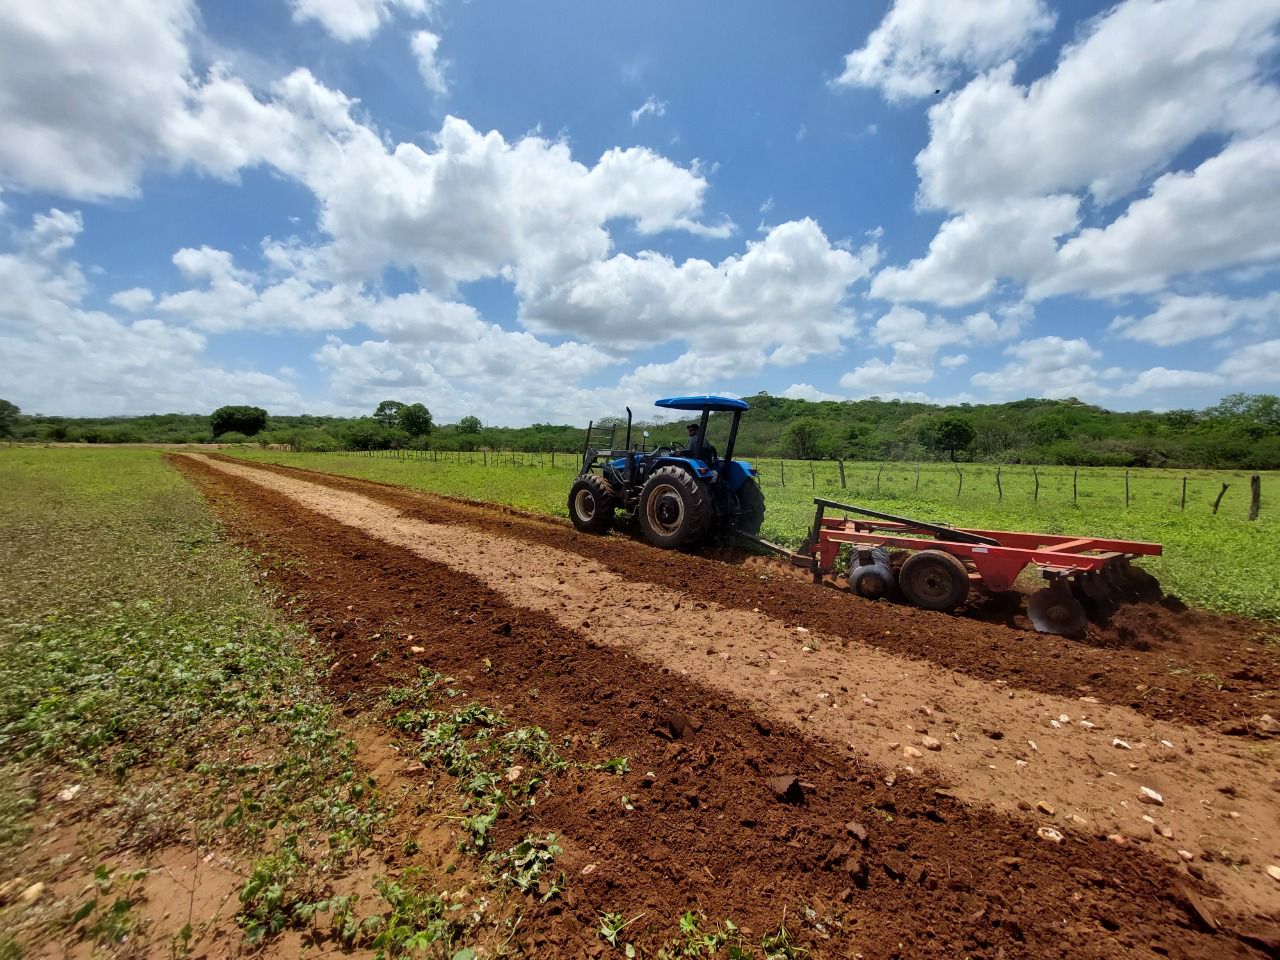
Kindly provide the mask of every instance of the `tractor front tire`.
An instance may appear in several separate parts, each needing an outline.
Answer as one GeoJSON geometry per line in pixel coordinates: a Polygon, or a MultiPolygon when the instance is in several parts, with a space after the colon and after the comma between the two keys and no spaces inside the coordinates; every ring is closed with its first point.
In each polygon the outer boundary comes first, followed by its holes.
{"type": "Polygon", "coordinates": [[[754,536],[759,536],[765,515],[765,501],[762,491],[755,480],[748,477],[739,488],[736,495],[738,500],[739,510],[735,529],[754,536]]]}
{"type": "Polygon", "coordinates": [[[611,529],[619,501],[612,488],[604,478],[594,474],[585,474],[575,481],[569,493],[568,505],[571,521],[577,530],[603,535],[611,529]]]}
{"type": "Polygon", "coordinates": [[[672,549],[691,544],[704,537],[710,527],[713,515],[713,508],[707,488],[681,467],[667,466],[654,471],[646,482],[640,493],[637,512],[642,533],[650,544],[663,549],[672,549]]]}

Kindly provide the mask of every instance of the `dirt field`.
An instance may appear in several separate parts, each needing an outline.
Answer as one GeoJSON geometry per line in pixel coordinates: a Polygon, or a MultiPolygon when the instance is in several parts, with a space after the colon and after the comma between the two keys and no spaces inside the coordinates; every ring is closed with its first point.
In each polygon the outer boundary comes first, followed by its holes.
{"type": "Polygon", "coordinates": [[[1016,612],[974,606],[965,617],[946,617],[815,588],[773,565],[664,553],[620,537],[591,538],[555,522],[347,479],[214,457],[175,457],[301,611],[332,655],[331,684],[357,718],[379,691],[427,666],[458,678],[476,698],[572,742],[607,744],[606,754],[631,758],[622,780],[575,774],[513,822],[498,822],[501,845],[534,831],[560,834],[568,883],[563,901],[530,906],[527,919],[550,955],[591,955],[604,946],[595,933],[602,910],[638,918],[627,931],[640,946],[661,942],[690,907],[761,933],[806,907],[805,935],[816,956],[1274,956],[1280,941],[1280,885],[1265,868],[1280,861],[1280,766],[1257,718],[1280,711],[1280,658],[1261,624],[1150,605],[1131,609],[1085,643],[1030,633],[1016,612]],[[1163,803],[1143,802],[1143,787],[1158,793],[1163,803]]]}

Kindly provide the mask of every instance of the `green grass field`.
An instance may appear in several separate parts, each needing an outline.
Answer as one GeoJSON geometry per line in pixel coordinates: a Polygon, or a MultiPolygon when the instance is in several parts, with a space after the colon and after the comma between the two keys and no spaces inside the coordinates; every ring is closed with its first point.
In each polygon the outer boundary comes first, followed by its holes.
{"type": "MultiPolygon", "coordinates": [[[[1169,590],[1195,606],[1280,620],[1280,473],[1261,474],[1262,508],[1258,521],[1247,521],[1250,473],[1224,471],[1129,470],[1129,505],[1125,504],[1125,470],[1100,468],[1039,467],[1039,500],[1033,498],[1035,480],[1031,466],[1001,467],[1002,500],[997,494],[994,465],[962,464],[963,488],[957,497],[960,478],[952,464],[922,464],[917,493],[915,464],[845,463],[845,488],[841,487],[836,463],[767,460],[756,461],[769,505],[762,535],[784,545],[798,546],[812,520],[814,495],[861,504],[882,511],[967,526],[1155,541],[1164,544],[1165,556],[1142,561],[1169,590]],[[1223,483],[1230,484],[1216,516],[1211,509],[1223,483]],[[1186,507],[1181,507],[1183,476],[1187,478],[1186,507]]],[[[392,483],[449,495],[510,505],[553,516],[567,517],[566,495],[577,465],[572,456],[557,455],[554,469],[548,456],[509,454],[484,466],[480,454],[449,454],[440,460],[340,454],[296,454],[248,448],[234,452],[239,456],[392,483]]]]}
{"type": "Polygon", "coordinates": [[[304,630],[281,620],[258,585],[248,558],[223,540],[200,495],[155,450],[15,448],[0,448],[0,574],[0,852],[0,860],[24,870],[28,882],[49,879],[61,861],[21,850],[35,822],[53,814],[38,798],[73,783],[91,811],[105,811],[92,827],[99,839],[82,862],[85,892],[24,918],[0,912],[0,955],[9,958],[53,935],[114,952],[124,940],[183,957],[209,935],[209,925],[165,930],[137,909],[146,871],[116,870],[121,862],[173,844],[217,845],[251,876],[240,901],[227,904],[252,938],[288,925],[296,899],[366,847],[383,814],[358,778],[347,741],[303,651],[312,641],[304,630]]]}

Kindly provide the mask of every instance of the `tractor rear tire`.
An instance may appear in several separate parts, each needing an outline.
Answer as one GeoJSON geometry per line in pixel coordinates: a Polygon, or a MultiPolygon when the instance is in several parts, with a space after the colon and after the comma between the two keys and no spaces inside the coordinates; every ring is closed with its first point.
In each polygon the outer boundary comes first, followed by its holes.
{"type": "Polygon", "coordinates": [[[970,586],[967,568],[956,556],[941,550],[924,550],[911,554],[902,565],[898,581],[899,588],[905,597],[913,604],[924,609],[943,612],[949,612],[959,606],[967,597],[970,586]]]}
{"type": "Polygon", "coordinates": [[[759,536],[765,515],[766,504],[762,491],[755,480],[747,478],[737,491],[739,510],[736,526],[738,530],[753,536],[759,536]]]}
{"type": "Polygon", "coordinates": [[[619,502],[612,488],[604,478],[594,474],[585,474],[575,481],[569,493],[568,505],[571,521],[577,530],[596,534],[605,534],[611,529],[619,502]]]}
{"type": "Polygon", "coordinates": [[[640,493],[637,513],[643,535],[650,544],[663,549],[673,549],[694,543],[705,536],[710,527],[713,516],[713,506],[706,487],[681,467],[667,466],[654,471],[646,482],[640,493]]]}

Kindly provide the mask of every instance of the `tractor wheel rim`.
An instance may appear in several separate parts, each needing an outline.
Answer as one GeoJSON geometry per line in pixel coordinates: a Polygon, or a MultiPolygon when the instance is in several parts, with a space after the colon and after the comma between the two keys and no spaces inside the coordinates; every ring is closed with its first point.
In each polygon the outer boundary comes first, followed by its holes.
{"type": "Polygon", "coordinates": [[[595,499],[590,490],[583,489],[579,491],[575,499],[575,503],[574,508],[580,519],[588,522],[594,518],[595,510],[595,499]]]}
{"type": "Polygon", "coordinates": [[[684,503],[677,490],[669,484],[664,484],[655,488],[648,500],[646,508],[646,514],[651,527],[664,536],[669,536],[679,531],[683,525],[684,517],[684,503]]]}

